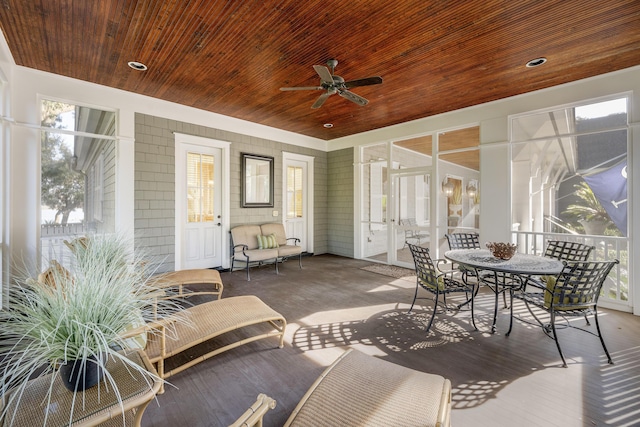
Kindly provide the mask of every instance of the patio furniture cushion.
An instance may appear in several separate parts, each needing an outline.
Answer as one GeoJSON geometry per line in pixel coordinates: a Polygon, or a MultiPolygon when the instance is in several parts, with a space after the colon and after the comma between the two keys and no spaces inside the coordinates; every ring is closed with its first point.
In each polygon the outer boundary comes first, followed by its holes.
{"type": "Polygon", "coordinates": [[[287,238],[285,230],[283,224],[279,223],[268,223],[260,225],[261,234],[266,235],[274,235],[278,246],[283,246],[287,244],[287,238]]]}
{"type": "MultiPolygon", "coordinates": [[[[258,249],[259,247],[257,236],[263,234],[259,225],[241,225],[243,226],[238,226],[231,229],[231,232],[234,245],[246,245],[248,250],[258,249]]],[[[235,248],[235,252],[242,252],[242,248],[235,248]]]]}
{"type": "Polygon", "coordinates": [[[281,258],[286,258],[292,256],[300,256],[302,252],[302,247],[294,244],[288,241],[299,242],[299,239],[293,238],[287,238],[284,225],[280,223],[269,223],[261,225],[262,235],[274,235],[277,241],[278,255],[281,258]]]}
{"type": "Polygon", "coordinates": [[[581,310],[588,309],[588,306],[579,306],[563,307],[564,304],[575,304],[583,302],[587,302],[584,296],[577,296],[572,298],[566,294],[561,305],[560,303],[560,295],[554,295],[554,289],[558,279],[554,276],[542,276],[541,278],[546,282],[546,289],[544,293],[544,307],[548,309],[551,305],[552,298],[553,296],[553,304],[556,305],[555,309],[556,311],[571,310],[581,310]]]}
{"type": "Polygon", "coordinates": [[[256,261],[275,260],[278,256],[278,248],[271,249],[261,249],[245,250],[244,252],[249,258],[252,262],[256,261]]]}

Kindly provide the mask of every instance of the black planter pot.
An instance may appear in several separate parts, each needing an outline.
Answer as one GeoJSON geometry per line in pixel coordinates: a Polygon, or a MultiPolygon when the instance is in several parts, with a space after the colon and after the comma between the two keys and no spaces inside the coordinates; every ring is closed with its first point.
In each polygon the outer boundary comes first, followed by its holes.
{"type": "Polygon", "coordinates": [[[71,391],[82,391],[90,388],[98,384],[104,374],[101,364],[94,355],[88,358],[83,360],[68,361],[60,366],[59,370],[62,381],[66,388],[71,391]]]}

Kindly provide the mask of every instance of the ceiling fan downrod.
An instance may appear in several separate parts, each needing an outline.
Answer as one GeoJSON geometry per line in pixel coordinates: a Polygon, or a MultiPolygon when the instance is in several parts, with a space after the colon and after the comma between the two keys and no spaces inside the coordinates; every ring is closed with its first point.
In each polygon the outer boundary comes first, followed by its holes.
{"type": "Polygon", "coordinates": [[[337,66],[338,62],[338,60],[336,59],[330,59],[327,61],[327,65],[331,70],[331,74],[334,75],[335,73],[335,67],[337,66]]]}

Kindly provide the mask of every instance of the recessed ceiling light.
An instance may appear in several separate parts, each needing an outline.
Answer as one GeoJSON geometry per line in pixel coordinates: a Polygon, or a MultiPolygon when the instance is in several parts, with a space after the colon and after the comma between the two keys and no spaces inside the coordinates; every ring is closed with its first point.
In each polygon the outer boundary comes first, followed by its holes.
{"type": "Polygon", "coordinates": [[[143,71],[147,70],[147,66],[144,64],[140,62],[134,61],[130,61],[129,63],[128,61],[128,66],[134,70],[143,71]]]}
{"type": "Polygon", "coordinates": [[[541,57],[529,61],[526,63],[526,67],[531,68],[539,66],[547,62],[547,59],[543,57],[541,57]]]}
{"type": "Polygon", "coordinates": [[[325,123],[323,126],[326,128],[332,128],[334,125],[331,123],[325,123]]]}

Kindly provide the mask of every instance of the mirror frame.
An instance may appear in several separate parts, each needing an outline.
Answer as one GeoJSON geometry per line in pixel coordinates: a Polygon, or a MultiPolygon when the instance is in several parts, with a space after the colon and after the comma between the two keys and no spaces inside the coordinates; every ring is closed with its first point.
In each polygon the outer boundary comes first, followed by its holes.
{"type": "Polygon", "coordinates": [[[241,208],[248,208],[274,207],[274,157],[245,153],[241,153],[241,208]],[[253,181],[259,177],[258,175],[253,175],[252,168],[248,167],[248,162],[256,162],[261,166],[266,166],[268,177],[267,176],[269,189],[264,200],[258,200],[250,199],[251,192],[248,187],[253,181]]]}

